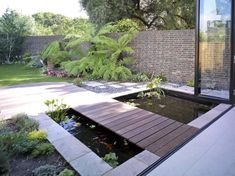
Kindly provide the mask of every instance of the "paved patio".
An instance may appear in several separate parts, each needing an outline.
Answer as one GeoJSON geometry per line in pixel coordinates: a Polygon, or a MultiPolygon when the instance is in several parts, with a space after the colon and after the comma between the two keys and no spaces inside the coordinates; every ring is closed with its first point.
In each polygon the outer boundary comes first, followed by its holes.
{"type": "MultiPolygon", "coordinates": [[[[234,150],[235,144],[235,133],[233,132],[235,128],[235,107],[194,139],[157,168],[150,175],[207,175],[234,175],[235,171],[235,154],[234,150]]],[[[64,102],[74,107],[81,105],[90,105],[91,99],[93,104],[95,100],[97,103],[104,102],[112,102],[116,101],[106,96],[102,96],[67,83],[37,83],[35,84],[21,85],[4,88],[0,88],[0,115],[1,119],[8,119],[13,115],[20,112],[24,112],[30,115],[39,117],[42,121],[42,127],[49,128],[49,136],[54,145],[58,143],[59,148],[65,149],[66,145],[59,143],[59,140],[63,142],[64,141],[63,137],[71,138],[66,131],[61,133],[53,132],[55,128],[63,130],[59,125],[49,123],[48,119],[43,119],[41,115],[46,111],[46,107],[43,103],[46,99],[64,98],[64,102]],[[94,96],[96,97],[94,101],[94,96]]],[[[101,160],[98,158],[88,150],[86,155],[81,155],[81,153],[75,151],[79,157],[83,157],[86,161],[92,158],[97,167],[97,173],[101,173],[109,175],[118,175],[124,171],[130,175],[135,175],[152,163],[154,160],[150,163],[146,164],[146,157],[141,157],[142,160],[138,157],[132,159],[117,168],[113,170],[107,166],[103,165],[101,160]],[[127,169],[133,164],[139,167],[127,169]],[[103,171],[98,169],[104,167],[103,171]],[[98,166],[102,163],[101,167],[98,166]]],[[[71,161],[75,167],[77,166],[76,162],[80,162],[79,158],[71,161]]],[[[78,168],[78,172],[87,172],[82,168],[78,168]]],[[[65,153],[69,153],[66,149],[65,153]]],[[[69,145],[70,150],[72,150],[69,145]]]]}

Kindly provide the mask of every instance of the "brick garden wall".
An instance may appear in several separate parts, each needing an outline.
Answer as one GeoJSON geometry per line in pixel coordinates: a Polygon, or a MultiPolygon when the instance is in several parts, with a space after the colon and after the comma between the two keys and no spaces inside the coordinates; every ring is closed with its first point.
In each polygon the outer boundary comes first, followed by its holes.
{"type": "MultiPolygon", "coordinates": [[[[131,45],[135,51],[134,56],[136,63],[133,65],[133,69],[137,71],[152,73],[156,75],[163,74],[167,77],[168,81],[178,83],[186,82],[190,80],[194,79],[194,69],[195,47],[195,30],[165,30],[163,31],[146,31],[140,32],[132,42],[131,45]]],[[[24,51],[28,51],[34,54],[41,50],[46,44],[52,41],[63,38],[61,36],[48,36],[44,37],[27,37],[25,41],[24,47],[24,51]]]]}
{"type": "Polygon", "coordinates": [[[28,52],[32,54],[32,55],[36,55],[49,43],[54,41],[59,40],[63,38],[63,36],[58,35],[56,36],[29,36],[25,38],[23,46],[23,53],[28,52]]]}
{"type": "Polygon", "coordinates": [[[194,79],[194,71],[195,49],[195,30],[168,30],[163,31],[148,31],[140,32],[131,44],[131,46],[135,49],[134,58],[136,59],[136,63],[133,68],[138,71],[152,73],[156,75],[163,74],[167,77],[168,81],[178,83],[186,82],[194,79]]]}

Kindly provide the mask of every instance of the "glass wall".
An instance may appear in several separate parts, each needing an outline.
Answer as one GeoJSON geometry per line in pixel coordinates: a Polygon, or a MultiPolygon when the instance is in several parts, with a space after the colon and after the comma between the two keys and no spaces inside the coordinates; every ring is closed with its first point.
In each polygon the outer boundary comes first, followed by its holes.
{"type": "Polygon", "coordinates": [[[231,69],[230,71],[231,63],[231,14],[232,0],[200,0],[199,21],[199,54],[198,52],[199,60],[199,82],[200,94],[203,95],[229,99],[230,79],[231,69]]]}

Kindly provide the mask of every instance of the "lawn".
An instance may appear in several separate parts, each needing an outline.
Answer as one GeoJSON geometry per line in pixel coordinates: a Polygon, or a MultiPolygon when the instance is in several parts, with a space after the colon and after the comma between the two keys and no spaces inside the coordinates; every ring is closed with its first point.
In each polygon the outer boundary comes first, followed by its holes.
{"type": "Polygon", "coordinates": [[[34,83],[39,82],[71,82],[72,80],[68,78],[63,78],[51,77],[43,75],[40,73],[40,69],[34,68],[30,68],[24,65],[18,64],[14,64],[12,65],[0,65],[0,86],[8,86],[20,84],[34,83]]]}

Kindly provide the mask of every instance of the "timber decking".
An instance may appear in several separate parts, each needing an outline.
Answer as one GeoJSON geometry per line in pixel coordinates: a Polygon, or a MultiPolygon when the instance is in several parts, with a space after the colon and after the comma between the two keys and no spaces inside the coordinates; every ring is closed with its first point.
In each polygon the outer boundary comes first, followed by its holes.
{"type": "Polygon", "coordinates": [[[85,106],[78,106],[72,109],[78,112],[102,126],[121,136],[140,147],[140,148],[145,149],[161,157],[163,156],[181,144],[186,140],[197,132],[197,128],[187,125],[151,112],[124,104],[125,103],[119,102],[114,100],[113,102],[103,102],[89,105],[85,106]]]}
{"type": "Polygon", "coordinates": [[[0,106],[1,116],[10,118],[10,116],[20,112],[24,112],[32,116],[37,115],[46,111],[46,107],[43,102],[48,99],[60,98],[64,98],[66,104],[70,105],[75,110],[92,120],[119,135],[140,147],[154,153],[159,156],[163,156],[164,155],[182,143],[194,134],[198,129],[188,125],[183,124],[162,116],[119,102],[110,98],[98,95],[94,93],[70,84],[62,83],[36,83],[34,84],[22,85],[4,88],[0,89],[0,106]]]}

